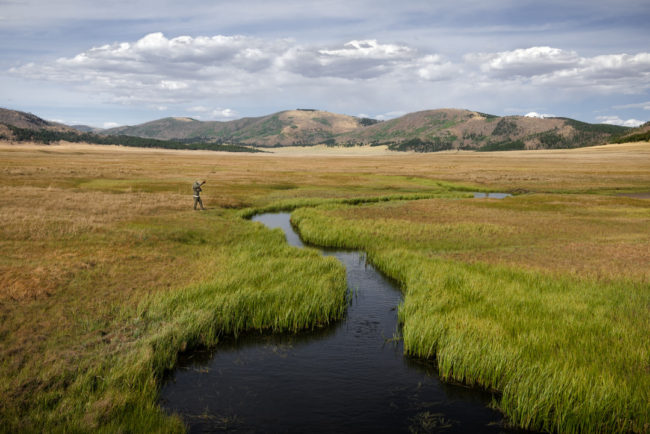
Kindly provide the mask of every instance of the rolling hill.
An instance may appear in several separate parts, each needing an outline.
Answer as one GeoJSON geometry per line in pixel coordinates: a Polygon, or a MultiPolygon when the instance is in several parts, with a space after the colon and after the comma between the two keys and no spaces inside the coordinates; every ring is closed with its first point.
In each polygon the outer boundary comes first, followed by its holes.
{"type": "Polygon", "coordinates": [[[640,141],[650,141],[650,121],[636,128],[631,129],[622,136],[614,140],[615,143],[620,143],[640,141]]]}
{"type": "Polygon", "coordinates": [[[571,148],[605,143],[614,137],[625,133],[630,128],[600,124],[590,124],[566,118],[538,118],[519,116],[509,116],[501,117],[467,110],[451,109],[440,109],[413,113],[337,137],[340,143],[387,144],[392,148],[398,150],[434,151],[448,149],[502,150],[527,149],[571,148]]]}
{"type": "Polygon", "coordinates": [[[33,114],[15,110],[0,108],[0,123],[14,126],[19,128],[30,129],[42,129],[54,131],[68,132],[75,131],[72,127],[62,124],[45,120],[33,114]]]}
{"type": "Polygon", "coordinates": [[[68,133],[76,131],[74,129],[66,125],[45,120],[33,114],[20,111],[3,108],[0,108],[0,137],[12,137],[12,133],[8,125],[18,128],[30,130],[44,130],[54,132],[68,133]]]}
{"type": "Polygon", "coordinates": [[[260,117],[250,117],[227,122],[211,121],[202,122],[191,118],[181,117],[166,118],[134,126],[127,126],[104,130],[102,134],[123,134],[150,138],[167,139],[200,140],[204,141],[217,140],[268,147],[274,146],[311,145],[321,143],[334,143],[332,139],[341,134],[357,130],[365,123],[373,123],[377,121],[310,109],[299,109],[286,111],[260,117]]]}
{"type": "Polygon", "coordinates": [[[324,144],[331,145],[386,145],[395,150],[436,151],[450,149],[501,150],[528,149],[569,148],[602,144],[628,132],[629,128],[602,124],[590,124],[566,118],[535,118],[519,116],[502,117],[461,109],[439,109],[412,113],[384,122],[314,110],[297,110],[285,111],[266,116],[225,122],[203,122],[189,118],[167,118],[135,126],[105,130],[103,134],[124,134],[163,139],[191,139],[207,141],[215,140],[263,147],[324,144]]]}
{"type": "Polygon", "coordinates": [[[32,114],[8,109],[0,109],[0,140],[5,140],[14,143],[29,142],[47,144],[58,142],[86,143],[102,145],[116,145],[133,147],[150,148],[192,150],[210,150],[228,152],[264,152],[255,148],[212,142],[212,143],[163,140],[124,135],[99,135],[92,132],[84,132],[84,126],[69,127],[65,125],[47,121],[32,114]]]}

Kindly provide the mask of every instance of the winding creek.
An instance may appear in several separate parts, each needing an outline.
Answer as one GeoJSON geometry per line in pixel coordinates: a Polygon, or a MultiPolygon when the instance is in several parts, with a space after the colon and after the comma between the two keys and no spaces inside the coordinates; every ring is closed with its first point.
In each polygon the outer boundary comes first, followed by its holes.
{"type": "MultiPolygon", "coordinates": [[[[489,392],[441,382],[434,363],[404,356],[401,340],[392,338],[398,333],[397,310],[402,295],[397,287],[367,263],[363,254],[358,252],[322,250],[324,255],[334,256],[345,265],[351,297],[345,318],[326,329],[294,335],[269,335],[251,334],[235,340],[223,341],[213,350],[197,350],[182,354],[177,367],[162,385],[160,403],[167,411],[180,414],[191,432],[230,431],[235,432],[347,432],[445,432],[482,433],[513,432],[502,426],[502,415],[489,407],[492,397],[489,392]]],[[[291,226],[288,213],[258,215],[252,219],[273,228],[282,227],[290,244],[299,247],[305,246],[291,226]]]]}

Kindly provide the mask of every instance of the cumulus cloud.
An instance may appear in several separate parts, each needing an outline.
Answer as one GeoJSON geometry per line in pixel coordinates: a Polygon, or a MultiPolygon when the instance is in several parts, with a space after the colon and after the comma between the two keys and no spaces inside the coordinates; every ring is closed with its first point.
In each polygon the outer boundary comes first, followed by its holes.
{"type": "MultiPolygon", "coordinates": [[[[437,55],[421,54],[414,48],[397,44],[383,44],[375,40],[353,40],[339,46],[323,47],[303,46],[289,39],[263,39],[245,36],[181,36],[169,39],[163,33],[151,33],[134,42],[121,42],[94,47],[71,58],[61,58],[51,63],[42,65],[28,63],[10,70],[12,74],[35,79],[70,83],[106,96],[110,100],[125,103],[145,102],[155,104],[190,102],[198,95],[222,96],[252,94],[266,90],[299,85],[316,86],[332,84],[322,79],[350,81],[366,80],[386,76],[395,79],[418,79],[434,81],[448,79],[454,69],[451,63],[437,55]]],[[[229,113],[217,115],[228,117],[229,113]]]]}
{"type": "Polygon", "coordinates": [[[573,51],[566,51],[555,48],[542,46],[544,47],[534,47],[494,53],[477,53],[465,55],[465,59],[470,63],[478,64],[481,71],[498,76],[508,77],[509,76],[516,76],[529,77],[546,74],[559,70],[564,70],[575,67],[579,64],[580,60],[579,56],[573,51]]]}
{"type": "Polygon", "coordinates": [[[549,118],[556,117],[555,115],[551,114],[541,114],[533,111],[526,114],[525,117],[540,118],[549,118]]]}
{"type": "Polygon", "coordinates": [[[278,63],[291,72],[310,78],[329,77],[348,79],[369,79],[389,74],[404,67],[408,67],[413,59],[417,58],[417,52],[413,49],[403,45],[387,44],[381,44],[374,40],[353,40],[338,48],[318,49],[311,47],[295,47],[287,51],[278,63]]]}
{"type": "Polygon", "coordinates": [[[375,119],[380,120],[380,121],[393,119],[402,116],[406,114],[408,112],[402,111],[390,111],[392,112],[383,113],[376,116],[375,115],[375,119]]]}
{"type": "Polygon", "coordinates": [[[449,61],[444,60],[440,55],[428,55],[418,60],[417,73],[421,79],[429,81],[438,81],[451,79],[455,75],[460,75],[461,73],[460,67],[454,65],[449,61]]]}
{"type": "Polygon", "coordinates": [[[568,87],[569,88],[589,88],[596,92],[609,93],[619,92],[626,94],[633,94],[650,89],[650,53],[641,53],[634,55],[622,54],[602,55],[589,58],[581,58],[579,67],[555,71],[550,74],[537,77],[536,84],[568,87]]]}
{"type": "Polygon", "coordinates": [[[231,109],[217,109],[212,111],[212,115],[217,117],[219,118],[228,119],[233,118],[238,116],[237,112],[231,109]]]}
{"type": "Polygon", "coordinates": [[[494,53],[482,53],[468,54],[464,58],[467,63],[476,66],[483,75],[483,79],[497,81],[503,80],[521,82],[528,85],[561,89],[589,88],[591,91],[605,93],[619,92],[630,93],[650,89],[650,53],[601,55],[592,57],[581,57],[575,52],[549,47],[530,47],[530,48],[494,53]]]}
{"type": "Polygon", "coordinates": [[[188,107],[188,111],[192,113],[196,113],[195,117],[199,119],[205,120],[209,119],[214,120],[230,120],[239,116],[239,113],[229,108],[213,108],[199,105],[199,106],[188,107]]]}
{"type": "Polygon", "coordinates": [[[335,58],[349,58],[392,59],[407,58],[411,56],[414,50],[406,46],[402,46],[393,44],[379,44],[376,39],[370,40],[354,40],[344,44],[344,48],[334,49],[324,49],[318,50],[318,53],[325,56],[331,56],[335,58]]]}
{"type": "Polygon", "coordinates": [[[645,122],[640,120],[634,119],[630,119],[624,120],[617,116],[597,116],[597,120],[604,124],[616,125],[630,127],[637,127],[643,124],[645,122]]]}
{"type": "MultiPolygon", "coordinates": [[[[274,101],[273,106],[309,103],[315,106],[326,104],[331,109],[366,111],[366,107],[375,107],[378,113],[450,106],[479,107],[477,100],[485,107],[516,105],[529,108],[531,99],[541,106],[550,98],[560,101],[590,98],[594,95],[644,93],[650,89],[650,53],[614,54],[585,57],[574,51],[545,46],[490,53],[471,53],[460,57],[458,61],[402,43],[372,39],[358,39],[343,43],[324,45],[306,45],[290,39],[274,39],[237,35],[167,37],[162,33],[150,33],[138,40],[96,46],[71,57],[64,57],[48,63],[27,63],[8,70],[13,76],[67,84],[101,100],[153,108],[186,106],[189,112],[206,119],[231,119],[240,115],[233,107],[255,106],[264,101],[274,101]]],[[[395,116],[386,113],[377,115],[377,119],[388,119],[395,116]]],[[[531,111],[530,116],[552,116],[531,111]]]]}
{"type": "Polygon", "coordinates": [[[243,36],[230,36],[196,37],[184,36],[168,39],[161,33],[151,33],[133,43],[123,42],[92,48],[71,58],[61,58],[50,64],[40,65],[29,63],[9,70],[13,74],[31,78],[71,83],[107,96],[112,101],[131,103],[143,102],[156,103],[187,101],[193,100],[197,94],[206,93],[217,95],[237,94],[249,89],[253,91],[261,85],[258,73],[265,70],[266,84],[274,82],[273,67],[276,58],[282,55],[288,47],[288,41],[282,40],[267,41],[243,36]]]}

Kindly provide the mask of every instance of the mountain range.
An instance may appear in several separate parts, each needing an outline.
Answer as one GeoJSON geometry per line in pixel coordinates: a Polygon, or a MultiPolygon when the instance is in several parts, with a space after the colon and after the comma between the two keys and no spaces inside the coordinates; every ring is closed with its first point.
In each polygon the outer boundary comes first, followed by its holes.
{"type": "Polygon", "coordinates": [[[394,150],[436,151],[450,149],[497,150],[569,148],[608,143],[627,135],[644,132],[648,124],[636,129],[611,125],[586,123],[567,118],[538,118],[519,116],[498,116],[462,109],[442,109],[414,112],[386,122],[311,109],[288,110],[260,117],[250,117],[226,122],[198,120],[186,117],[169,117],[133,126],[126,126],[103,130],[91,127],[76,125],[72,127],[44,120],[32,114],[0,108],[0,137],[15,135],[16,128],[82,134],[86,138],[98,134],[102,136],[129,136],[151,139],[177,141],[183,143],[234,144],[258,147],[303,146],[322,144],[332,146],[373,145],[385,145],[394,150]],[[7,125],[14,126],[10,132],[7,125]]]}
{"type": "Polygon", "coordinates": [[[463,109],[442,109],[414,112],[392,120],[380,122],[376,120],[308,109],[284,111],[261,117],[245,118],[229,122],[201,121],[190,118],[166,118],[134,126],[127,126],[104,130],[102,134],[122,134],[161,139],[175,139],[203,141],[217,141],[263,147],[294,146],[322,144],[331,145],[387,145],[394,150],[435,151],[449,149],[471,149],[494,150],[554,148],[566,148],[595,145],[608,142],[612,138],[627,133],[630,128],[601,124],[590,124],[566,118],[536,118],[520,116],[497,116],[463,109]]]}

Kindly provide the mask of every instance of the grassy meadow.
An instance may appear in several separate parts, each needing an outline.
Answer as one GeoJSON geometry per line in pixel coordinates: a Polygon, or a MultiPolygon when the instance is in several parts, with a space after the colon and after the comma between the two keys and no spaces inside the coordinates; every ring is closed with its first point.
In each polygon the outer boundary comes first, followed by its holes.
{"type": "Polygon", "coordinates": [[[160,377],[174,365],[178,352],[197,345],[216,345],[221,336],[245,332],[290,331],[320,327],[344,315],[346,283],[342,265],[311,250],[287,247],[281,232],[243,218],[260,211],[295,210],[291,218],[305,239],[323,245],[363,249],[380,269],[400,282],[406,297],[399,311],[406,351],[417,356],[436,358],[442,377],[501,391],[498,407],[519,427],[560,432],[648,432],[650,428],[650,205],[650,145],[644,143],[559,151],[362,155],[237,155],[200,151],[163,151],[77,145],[46,146],[0,144],[0,390],[0,431],[184,431],[181,419],[163,413],[156,403],[160,377]],[[203,199],[208,211],[192,211],[191,182],[206,178],[203,199]],[[503,200],[471,198],[473,191],[508,191],[517,195],[503,200]]]}

